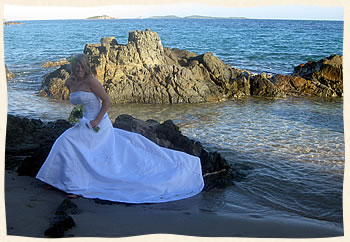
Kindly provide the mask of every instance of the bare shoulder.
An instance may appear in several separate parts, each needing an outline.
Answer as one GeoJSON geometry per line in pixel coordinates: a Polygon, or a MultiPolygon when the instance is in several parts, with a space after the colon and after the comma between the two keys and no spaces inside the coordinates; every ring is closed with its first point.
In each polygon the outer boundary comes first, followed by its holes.
{"type": "Polygon", "coordinates": [[[86,79],[90,87],[93,87],[97,85],[102,85],[99,80],[95,77],[91,75],[86,78],[88,79],[86,79]]]}

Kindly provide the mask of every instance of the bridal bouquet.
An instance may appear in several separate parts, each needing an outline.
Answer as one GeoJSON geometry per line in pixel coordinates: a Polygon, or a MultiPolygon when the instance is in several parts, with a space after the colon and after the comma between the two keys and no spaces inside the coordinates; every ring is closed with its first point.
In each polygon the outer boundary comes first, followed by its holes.
{"type": "MultiPolygon", "coordinates": [[[[84,108],[83,105],[79,104],[77,105],[75,105],[68,118],[68,120],[71,124],[75,124],[80,122],[80,121],[83,117],[83,112],[84,108]]],[[[96,127],[92,129],[96,132],[98,132],[100,128],[98,127],[96,127]]],[[[86,125],[89,129],[91,127],[86,123],[86,125]]]]}
{"type": "Polygon", "coordinates": [[[83,105],[79,104],[77,105],[75,105],[68,118],[68,121],[72,124],[78,123],[83,117],[83,105]]]}

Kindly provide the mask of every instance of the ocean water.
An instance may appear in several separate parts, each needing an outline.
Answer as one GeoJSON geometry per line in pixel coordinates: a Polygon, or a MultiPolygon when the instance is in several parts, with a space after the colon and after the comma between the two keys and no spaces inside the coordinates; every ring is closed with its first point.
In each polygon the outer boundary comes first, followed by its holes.
{"type": "MultiPolygon", "coordinates": [[[[209,150],[217,150],[233,165],[239,167],[246,173],[246,177],[229,188],[201,194],[201,198],[213,211],[227,215],[241,213],[257,217],[262,216],[276,216],[288,218],[308,219],[342,229],[342,193],[345,153],[343,119],[343,98],[329,99],[292,97],[276,100],[250,97],[218,103],[159,105],[131,104],[112,105],[108,113],[112,121],[120,114],[126,113],[141,119],[154,119],[160,121],[171,119],[179,126],[183,134],[200,141],[209,150]]],[[[15,79],[7,82],[8,94],[8,112],[12,114],[41,119],[45,121],[67,118],[71,108],[69,101],[61,101],[37,96],[44,75],[56,69],[40,67],[47,61],[55,61],[82,52],[86,43],[98,43],[102,37],[114,36],[120,44],[127,44],[128,31],[150,29],[158,33],[164,47],[184,49],[199,54],[210,52],[234,67],[258,73],[263,72],[274,74],[291,74],[295,66],[310,60],[318,60],[333,54],[343,55],[343,22],[335,21],[260,20],[246,19],[173,19],[169,20],[135,19],[125,20],[77,20],[23,21],[24,24],[4,26],[5,62],[9,69],[16,74],[15,79]]]]}

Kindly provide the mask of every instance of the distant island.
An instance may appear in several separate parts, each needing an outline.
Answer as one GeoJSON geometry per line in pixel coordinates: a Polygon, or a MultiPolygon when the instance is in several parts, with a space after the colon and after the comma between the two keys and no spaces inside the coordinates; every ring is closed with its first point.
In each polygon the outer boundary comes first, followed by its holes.
{"type": "Polygon", "coordinates": [[[245,17],[216,17],[208,16],[194,15],[183,17],[179,17],[175,15],[169,15],[165,16],[153,16],[148,18],[151,19],[248,19],[245,17]]]}
{"type": "Polygon", "coordinates": [[[24,24],[20,22],[7,21],[3,23],[5,24],[3,25],[13,25],[24,24]]]}
{"type": "Polygon", "coordinates": [[[102,19],[118,19],[118,18],[107,16],[109,15],[104,15],[100,16],[94,16],[86,18],[89,20],[102,19]]]}

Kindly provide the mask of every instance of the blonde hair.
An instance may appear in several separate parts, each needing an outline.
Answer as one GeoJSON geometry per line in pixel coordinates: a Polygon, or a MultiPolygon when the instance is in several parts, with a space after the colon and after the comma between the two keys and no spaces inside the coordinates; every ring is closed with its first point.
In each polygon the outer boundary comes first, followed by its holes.
{"type": "Polygon", "coordinates": [[[86,74],[86,76],[91,75],[92,75],[92,73],[89,61],[86,55],[84,54],[77,54],[72,58],[71,65],[71,72],[73,76],[77,76],[75,74],[75,68],[78,63],[81,65],[84,70],[86,74]]]}

